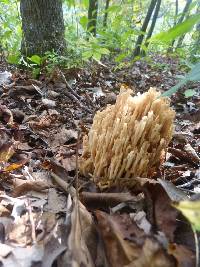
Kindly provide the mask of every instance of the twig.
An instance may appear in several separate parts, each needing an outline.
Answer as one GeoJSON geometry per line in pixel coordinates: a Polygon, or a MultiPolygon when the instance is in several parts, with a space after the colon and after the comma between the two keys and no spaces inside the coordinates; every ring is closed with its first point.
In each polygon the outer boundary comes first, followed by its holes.
{"type": "Polygon", "coordinates": [[[76,194],[78,200],[79,198],[78,189],[79,185],[78,176],[78,152],[80,140],[80,132],[78,129],[78,134],[76,148],[76,171],[75,180],[76,194]]]}
{"type": "Polygon", "coordinates": [[[68,183],[62,179],[57,175],[55,173],[51,172],[51,175],[55,182],[68,194],[68,193],[73,197],[77,196],[76,195],[76,189],[68,183]]]}
{"type": "Polygon", "coordinates": [[[71,87],[67,81],[62,71],[60,69],[59,72],[68,89],[70,92],[65,91],[64,94],[75,102],[77,103],[77,105],[86,111],[90,113],[91,113],[91,110],[86,107],[79,101],[80,97],[71,87]]]}
{"type": "Polygon", "coordinates": [[[196,267],[199,267],[199,251],[200,253],[199,248],[199,242],[197,232],[192,225],[192,228],[194,236],[195,241],[196,255],[196,267]]]}
{"type": "Polygon", "coordinates": [[[59,69],[59,72],[68,89],[71,93],[73,95],[78,99],[80,99],[80,97],[71,87],[67,81],[62,71],[59,69]]]}
{"type": "Polygon", "coordinates": [[[114,206],[120,203],[125,202],[130,202],[132,201],[137,202],[142,200],[133,196],[129,193],[99,193],[85,192],[81,192],[81,196],[80,194],[81,200],[82,202],[87,205],[93,205],[95,202],[95,205],[104,205],[108,206],[110,205],[114,206]]]}
{"type": "Polygon", "coordinates": [[[32,240],[35,245],[36,242],[36,237],[35,228],[35,224],[33,216],[32,210],[29,199],[28,198],[27,208],[29,216],[29,218],[31,225],[31,234],[32,240]]]}

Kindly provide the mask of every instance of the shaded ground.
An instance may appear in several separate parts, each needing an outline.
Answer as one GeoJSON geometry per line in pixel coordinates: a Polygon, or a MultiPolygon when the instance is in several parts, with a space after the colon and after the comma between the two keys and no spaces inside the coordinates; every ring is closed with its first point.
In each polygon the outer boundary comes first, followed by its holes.
{"type": "MultiPolygon", "coordinates": [[[[199,173],[200,99],[198,92],[200,84],[191,84],[187,87],[197,89],[197,94],[189,98],[184,97],[183,90],[172,97],[172,105],[177,112],[174,137],[169,147],[165,162],[155,177],[163,179],[157,184],[154,179],[145,183],[138,181],[138,186],[129,191],[124,188],[123,192],[116,188],[106,190],[100,195],[97,187],[85,177],[79,176],[78,186],[81,201],[85,206],[77,203],[75,178],[77,171],[77,156],[82,154],[81,139],[91,126],[93,117],[96,111],[115,101],[121,85],[133,88],[133,93],[146,92],[152,85],[164,92],[176,83],[176,76],[182,74],[175,59],[158,57],[154,59],[157,64],[138,61],[133,67],[114,71],[114,66],[110,64],[100,65],[93,65],[84,69],[65,71],[55,70],[50,77],[41,75],[39,80],[31,79],[27,73],[19,70],[13,71],[8,84],[0,84],[0,176],[1,181],[0,204],[0,260],[3,266],[51,266],[54,261],[54,266],[74,266],[74,261],[80,266],[115,266],[195,266],[195,249],[193,233],[188,223],[171,205],[171,201],[178,201],[199,192],[200,171],[199,173]]],[[[2,64],[0,69],[5,70],[6,66],[2,64]]]]}

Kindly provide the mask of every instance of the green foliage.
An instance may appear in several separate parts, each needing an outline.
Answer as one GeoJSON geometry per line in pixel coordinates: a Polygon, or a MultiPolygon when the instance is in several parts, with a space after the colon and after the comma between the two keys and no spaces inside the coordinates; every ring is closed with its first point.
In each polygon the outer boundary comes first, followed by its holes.
{"type": "Polygon", "coordinates": [[[192,225],[195,230],[200,231],[200,201],[182,201],[177,204],[174,205],[177,209],[181,211],[183,214],[188,220],[192,225]]]}
{"type": "Polygon", "coordinates": [[[170,96],[178,91],[181,87],[185,85],[190,81],[199,81],[200,79],[200,63],[198,63],[194,65],[189,73],[174,86],[170,89],[164,93],[163,92],[162,96],[166,96],[170,97],[170,96]]]}
{"type": "MultiPolygon", "coordinates": [[[[108,16],[107,21],[107,26],[103,27],[105,11],[105,1],[101,0],[98,1],[99,7],[98,11],[97,32],[97,37],[88,36],[87,31],[89,0],[77,1],[79,0],[63,0],[63,8],[66,31],[67,49],[65,54],[61,57],[52,51],[48,53],[47,59],[50,70],[56,65],[60,65],[68,68],[81,66],[90,60],[102,60],[103,57],[114,57],[118,67],[124,66],[132,55],[138,35],[141,34],[140,29],[147,12],[150,0],[137,1],[127,0],[122,2],[118,0],[114,1],[110,1],[110,5],[107,11],[108,16]]],[[[173,27],[174,23],[182,15],[183,5],[179,5],[179,15],[175,18],[175,5],[173,0],[162,1],[160,13],[155,30],[156,34],[152,37],[148,49],[142,44],[142,48],[146,53],[147,58],[150,53],[159,53],[164,54],[168,48],[171,41],[186,33],[187,33],[183,47],[176,49],[174,53],[180,58],[187,58],[193,61],[197,61],[200,53],[200,34],[194,30],[192,31],[193,26],[200,21],[200,14],[196,13],[197,1],[193,1],[188,12],[189,17],[182,23],[173,27]]],[[[26,60],[22,59],[20,53],[20,46],[22,34],[21,25],[21,20],[19,14],[19,1],[15,0],[0,0],[0,35],[2,47],[8,62],[14,64],[22,64],[35,69],[43,65],[38,56],[34,55],[26,60]]],[[[165,66],[156,66],[159,68],[165,68],[165,66]]]]}
{"type": "Polygon", "coordinates": [[[184,93],[185,97],[188,98],[193,97],[196,93],[197,92],[193,89],[187,89],[184,93]]]}
{"type": "Polygon", "coordinates": [[[192,29],[194,25],[200,21],[200,14],[198,14],[190,17],[183,22],[175,26],[167,31],[163,32],[160,33],[156,35],[151,38],[151,42],[156,41],[162,42],[164,43],[168,43],[168,44],[178,37],[179,37],[184,34],[188,32],[192,29]]]}
{"type": "Polygon", "coordinates": [[[20,51],[20,46],[22,33],[21,26],[21,20],[19,14],[19,5],[18,1],[12,0],[9,1],[5,0],[0,0],[0,38],[0,42],[4,50],[4,52],[5,50],[9,56],[10,54],[10,60],[14,62],[15,65],[15,63],[19,57],[20,51]]]}

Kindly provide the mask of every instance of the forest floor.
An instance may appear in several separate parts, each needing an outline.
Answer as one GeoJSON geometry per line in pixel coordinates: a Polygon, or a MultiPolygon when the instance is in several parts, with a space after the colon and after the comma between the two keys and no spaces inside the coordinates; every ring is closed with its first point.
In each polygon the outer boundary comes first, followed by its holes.
{"type": "Polygon", "coordinates": [[[184,89],[195,88],[197,92],[194,96],[186,98],[183,89],[171,97],[171,104],[176,112],[175,127],[173,138],[168,148],[165,162],[161,167],[155,178],[138,181],[138,186],[130,190],[114,188],[101,191],[93,182],[78,174],[77,158],[82,152],[81,142],[83,136],[90,129],[95,112],[103,108],[108,104],[114,104],[121,85],[132,88],[134,94],[146,92],[150,87],[157,87],[162,93],[177,83],[177,76],[183,75],[175,59],[156,56],[152,62],[138,61],[131,67],[115,70],[115,66],[110,63],[94,64],[83,69],[63,70],[56,69],[50,76],[41,75],[38,80],[30,78],[30,74],[25,71],[15,70],[4,73],[7,67],[3,62],[0,67],[0,191],[0,258],[1,266],[25,266],[79,266],[148,267],[195,266],[196,256],[196,246],[193,232],[189,224],[179,212],[171,205],[172,201],[178,201],[196,196],[200,193],[200,173],[199,168],[200,138],[200,83],[191,83],[184,89]],[[73,189],[77,186],[75,176],[78,175],[79,198],[82,204],[78,201],[73,189]]]}

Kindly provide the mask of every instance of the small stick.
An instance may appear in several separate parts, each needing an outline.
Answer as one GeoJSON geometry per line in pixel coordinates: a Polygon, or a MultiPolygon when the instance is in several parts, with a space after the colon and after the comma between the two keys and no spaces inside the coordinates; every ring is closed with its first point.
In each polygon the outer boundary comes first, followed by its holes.
{"type": "Polygon", "coordinates": [[[69,194],[68,193],[73,197],[77,196],[76,195],[76,189],[68,183],[62,179],[57,175],[55,173],[51,172],[51,175],[54,180],[65,192],[65,193],[69,194]]]}
{"type": "Polygon", "coordinates": [[[75,181],[76,193],[77,199],[79,199],[78,186],[79,188],[78,177],[78,151],[80,140],[80,132],[78,129],[78,134],[76,146],[76,170],[75,181]]]}
{"type": "Polygon", "coordinates": [[[79,101],[80,97],[71,87],[67,81],[62,71],[60,69],[59,72],[68,89],[70,92],[65,91],[64,94],[78,104],[78,106],[85,110],[86,111],[90,113],[91,113],[91,110],[86,107],[79,101]]]}
{"type": "Polygon", "coordinates": [[[68,89],[71,93],[72,94],[78,99],[80,99],[80,97],[71,87],[67,81],[62,71],[59,69],[59,72],[68,89]]]}
{"type": "Polygon", "coordinates": [[[199,242],[197,232],[193,226],[192,227],[192,228],[194,236],[195,241],[196,255],[196,267],[199,267],[199,251],[200,253],[199,248],[199,242]]]}
{"type": "Polygon", "coordinates": [[[86,204],[87,205],[93,205],[95,202],[95,205],[116,205],[123,202],[129,202],[133,201],[134,202],[138,202],[142,200],[142,199],[133,196],[129,193],[98,193],[86,192],[82,191],[80,195],[82,202],[86,204]]]}

